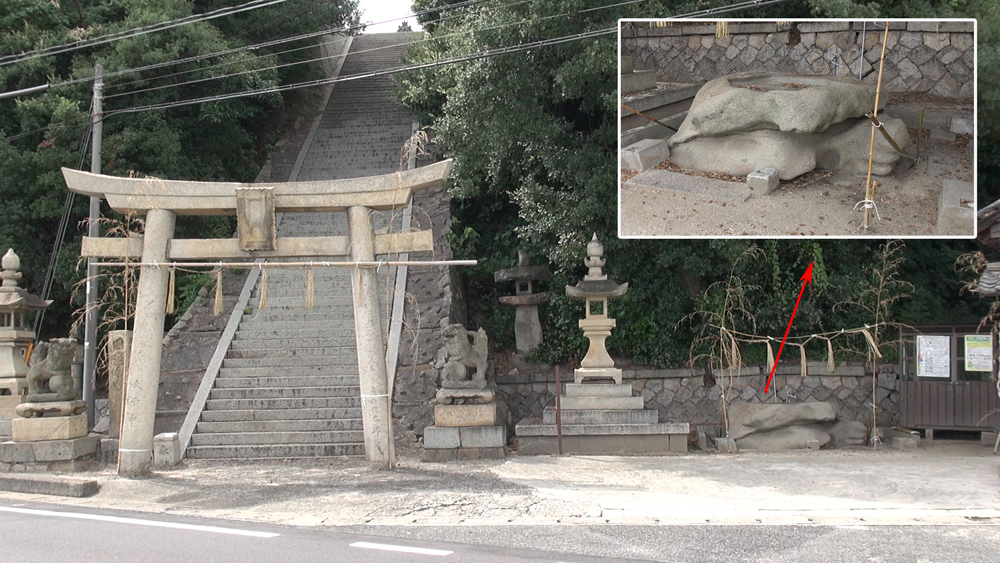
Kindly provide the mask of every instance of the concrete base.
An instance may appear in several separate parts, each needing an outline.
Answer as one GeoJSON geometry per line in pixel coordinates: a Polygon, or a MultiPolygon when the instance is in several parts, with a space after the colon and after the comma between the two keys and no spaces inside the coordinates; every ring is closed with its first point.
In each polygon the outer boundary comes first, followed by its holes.
{"type": "Polygon", "coordinates": [[[71,416],[47,416],[35,418],[16,418],[12,420],[12,442],[26,442],[56,440],[68,440],[82,437],[87,435],[87,417],[85,413],[71,416]]]}
{"type": "Polygon", "coordinates": [[[630,73],[621,75],[621,90],[620,95],[628,95],[645,90],[649,90],[656,87],[656,79],[655,72],[650,70],[634,70],[630,73]]]}
{"type": "MultiPolygon", "coordinates": [[[[687,434],[647,434],[643,435],[566,436],[562,436],[563,453],[570,454],[617,455],[640,454],[687,453],[687,434]]],[[[553,455],[558,453],[557,436],[518,436],[519,453],[523,455],[553,455]]]]}
{"type": "Polygon", "coordinates": [[[938,213],[937,224],[935,228],[938,234],[950,234],[966,236],[975,236],[975,211],[972,206],[974,199],[974,187],[972,183],[945,179],[938,200],[938,213]],[[963,200],[969,203],[963,205],[963,200]]]}
{"type": "Polygon", "coordinates": [[[566,396],[561,398],[561,408],[564,410],[642,410],[644,406],[644,399],[640,396],[629,396],[625,397],[619,396],[578,396],[576,397],[566,396]]]}
{"type": "Polygon", "coordinates": [[[670,151],[665,140],[659,139],[644,139],[621,149],[620,162],[620,167],[627,170],[632,170],[641,172],[655,167],[670,157],[670,151]]]}
{"type": "Polygon", "coordinates": [[[54,440],[30,442],[8,442],[0,443],[0,470],[11,472],[40,471],[79,471],[87,468],[95,458],[100,438],[99,436],[86,436],[67,440],[54,440]]]}
{"type": "Polygon", "coordinates": [[[981,433],[980,441],[983,446],[988,446],[992,447],[996,444],[997,436],[997,432],[989,432],[985,431],[981,433]]]}
{"type": "Polygon", "coordinates": [[[498,424],[497,403],[483,404],[443,405],[435,405],[434,414],[435,426],[451,428],[474,426],[490,426],[498,424]]]}
{"type": "Polygon", "coordinates": [[[100,487],[96,480],[85,480],[61,477],[48,476],[0,475],[0,490],[14,492],[34,494],[43,494],[79,498],[92,496],[98,492],[100,487]]]}
{"type": "MultiPolygon", "coordinates": [[[[563,425],[576,424],[656,424],[658,420],[658,412],[654,410],[618,410],[600,409],[578,410],[562,410],[561,419],[563,425]]],[[[542,423],[546,425],[552,425],[556,424],[555,407],[546,407],[543,413],[542,423]]]]}
{"type": "Polygon", "coordinates": [[[476,459],[505,459],[507,455],[507,447],[497,447],[495,448],[466,448],[444,449],[425,449],[420,460],[424,462],[441,462],[453,460],[476,459]]]}
{"type": "Polygon", "coordinates": [[[484,448],[504,447],[507,441],[506,426],[487,426],[452,428],[429,426],[424,429],[424,449],[484,448]]]}

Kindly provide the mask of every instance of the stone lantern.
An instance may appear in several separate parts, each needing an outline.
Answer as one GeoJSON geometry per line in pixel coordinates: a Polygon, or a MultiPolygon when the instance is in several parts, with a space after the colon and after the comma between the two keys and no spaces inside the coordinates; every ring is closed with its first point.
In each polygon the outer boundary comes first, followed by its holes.
{"type": "Polygon", "coordinates": [[[515,296],[500,296],[499,301],[503,304],[516,307],[515,318],[515,329],[516,349],[519,354],[527,353],[540,345],[543,341],[542,332],[538,312],[538,305],[548,300],[549,292],[534,293],[534,281],[552,281],[552,275],[547,267],[531,265],[527,253],[522,250],[518,252],[518,267],[499,270],[494,275],[496,283],[515,281],[515,296]]]}
{"type": "Polygon", "coordinates": [[[10,248],[1,260],[0,282],[0,389],[7,389],[11,395],[21,395],[27,392],[26,377],[29,369],[25,361],[28,348],[35,339],[35,334],[26,323],[26,313],[46,309],[51,303],[18,287],[18,282],[22,277],[20,270],[20,259],[10,248]]]}
{"type": "Polygon", "coordinates": [[[587,246],[588,256],[583,263],[589,268],[588,274],[575,286],[566,286],[566,294],[571,298],[585,301],[585,318],[578,322],[590,344],[587,354],[581,362],[581,368],[574,370],[574,383],[581,384],[585,378],[612,378],[618,384],[622,383],[622,370],[614,368],[614,363],[607,351],[605,342],[611,331],[616,325],[616,320],[608,317],[608,301],[623,296],[629,287],[627,283],[619,285],[604,274],[602,269],[606,262],[603,256],[603,246],[595,234],[587,246]]]}

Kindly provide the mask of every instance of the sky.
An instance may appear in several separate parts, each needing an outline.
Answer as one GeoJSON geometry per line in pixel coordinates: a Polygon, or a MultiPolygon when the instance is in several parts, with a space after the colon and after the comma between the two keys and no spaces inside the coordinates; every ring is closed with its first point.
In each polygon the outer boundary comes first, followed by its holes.
{"type": "Polygon", "coordinates": [[[420,26],[412,15],[412,0],[360,0],[359,6],[363,12],[361,19],[362,23],[372,23],[395,20],[385,24],[369,26],[364,33],[379,33],[396,32],[402,21],[395,19],[405,16],[411,16],[406,19],[414,31],[419,30],[420,26]]]}

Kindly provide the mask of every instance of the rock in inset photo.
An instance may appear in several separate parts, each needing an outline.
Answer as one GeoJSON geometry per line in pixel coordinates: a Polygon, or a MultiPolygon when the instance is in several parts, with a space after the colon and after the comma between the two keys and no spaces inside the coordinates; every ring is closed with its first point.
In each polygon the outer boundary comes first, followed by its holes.
{"type": "Polygon", "coordinates": [[[975,233],[974,56],[975,20],[903,21],[873,21],[712,22],[680,20],[622,20],[620,30],[620,237],[732,236],[889,237],[973,237],[975,233]]]}

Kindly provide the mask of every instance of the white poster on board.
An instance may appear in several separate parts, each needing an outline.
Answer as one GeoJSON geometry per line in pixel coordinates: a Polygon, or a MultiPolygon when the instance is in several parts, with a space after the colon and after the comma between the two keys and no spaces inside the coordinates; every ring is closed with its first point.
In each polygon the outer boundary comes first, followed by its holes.
{"type": "Polygon", "coordinates": [[[950,336],[917,335],[917,377],[950,378],[950,336]]]}
{"type": "Polygon", "coordinates": [[[966,371],[992,371],[992,339],[991,335],[965,335],[965,367],[966,371]]]}

